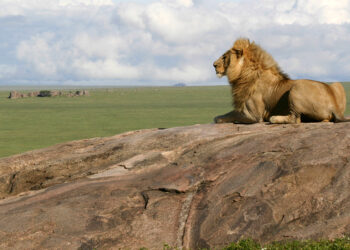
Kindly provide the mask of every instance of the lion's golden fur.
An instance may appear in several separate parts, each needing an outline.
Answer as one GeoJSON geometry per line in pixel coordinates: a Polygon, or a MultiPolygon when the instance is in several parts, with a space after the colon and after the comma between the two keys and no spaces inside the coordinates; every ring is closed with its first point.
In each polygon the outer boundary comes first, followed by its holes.
{"type": "Polygon", "coordinates": [[[230,81],[232,88],[232,92],[234,99],[234,103],[235,107],[239,109],[247,98],[250,96],[256,91],[257,85],[262,77],[267,78],[266,84],[270,83],[271,85],[275,85],[284,84],[285,80],[289,79],[288,75],[282,72],[278,65],[272,57],[272,56],[255,43],[251,43],[246,39],[240,39],[235,42],[233,48],[236,50],[242,50],[244,57],[244,66],[239,77],[230,81]],[[265,71],[270,71],[271,75],[267,76],[263,76],[265,71]]]}
{"type": "Polygon", "coordinates": [[[345,119],[343,115],[345,108],[345,93],[342,85],[338,83],[330,85],[324,83],[308,80],[291,80],[288,75],[283,72],[270,54],[253,42],[251,42],[247,39],[242,38],[235,41],[233,47],[223,54],[219,59],[214,62],[214,66],[219,77],[226,75],[231,86],[233,101],[235,110],[224,115],[215,118],[215,122],[225,122],[250,123],[266,121],[270,121],[274,123],[295,123],[304,120],[320,121],[327,120],[340,121],[345,119]],[[302,91],[313,92],[318,94],[311,95],[302,91]]]}

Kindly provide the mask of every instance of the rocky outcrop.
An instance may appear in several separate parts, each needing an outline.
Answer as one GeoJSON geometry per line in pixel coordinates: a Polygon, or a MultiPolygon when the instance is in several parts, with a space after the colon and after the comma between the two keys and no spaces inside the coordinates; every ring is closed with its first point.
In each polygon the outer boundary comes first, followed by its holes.
{"type": "Polygon", "coordinates": [[[47,97],[64,96],[71,97],[84,96],[88,96],[90,95],[89,91],[85,90],[69,91],[68,92],[53,90],[41,90],[43,91],[38,91],[25,93],[21,93],[17,91],[11,91],[8,98],[11,99],[15,99],[31,97],[47,97]]]}
{"type": "Polygon", "coordinates": [[[8,98],[11,99],[15,99],[22,98],[22,94],[16,91],[11,91],[8,98]]]}
{"type": "Polygon", "coordinates": [[[11,91],[8,98],[11,99],[25,98],[28,97],[35,97],[39,96],[39,92],[34,92],[22,93],[15,91],[11,91]]]}
{"type": "Polygon", "coordinates": [[[250,237],[264,243],[277,240],[335,238],[350,232],[350,123],[310,123],[298,125],[278,125],[258,124],[250,125],[212,124],[166,129],[155,129],[130,132],[107,138],[97,138],[71,142],[11,157],[0,159],[0,249],[25,249],[53,248],[58,249],[134,249],[142,247],[159,250],[165,244],[190,249],[219,247],[240,239],[250,237]]]}

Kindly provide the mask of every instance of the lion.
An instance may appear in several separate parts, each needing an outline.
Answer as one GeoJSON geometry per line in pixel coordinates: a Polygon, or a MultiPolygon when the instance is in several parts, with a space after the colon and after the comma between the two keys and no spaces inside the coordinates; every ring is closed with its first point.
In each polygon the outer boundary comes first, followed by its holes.
{"type": "Polygon", "coordinates": [[[232,48],[227,51],[217,60],[213,64],[218,77],[227,76],[229,82],[231,86],[234,110],[226,114],[218,116],[214,118],[215,123],[225,123],[229,122],[238,123],[257,123],[261,122],[280,123],[293,123],[308,122],[331,121],[336,122],[349,121],[344,117],[344,113],[346,106],[346,97],[344,89],[341,83],[337,82],[329,85],[325,83],[306,79],[293,80],[285,73],[280,68],[271,55],[264,50],[258,45],[245,38],[241,38],[236,40],[232,48]]]}

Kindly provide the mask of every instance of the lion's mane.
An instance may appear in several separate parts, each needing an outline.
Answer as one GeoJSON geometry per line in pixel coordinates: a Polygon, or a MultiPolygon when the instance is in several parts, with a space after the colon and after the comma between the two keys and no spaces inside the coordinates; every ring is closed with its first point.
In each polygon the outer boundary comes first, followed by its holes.
{"type": "MultiPolygon", "coordinates": [[[[232,87],[232,94],[235,108],[240,110],[244,101],[251,96],[252,93],[256,91],[257,84],[262,84],[257,80],[262,77],[268,70],[271,74],[264,78],[269,78],[268,81],[264,81],[263,84],[275,85],[277,90],[281,85],[286,84],[290,78],[287,74],[283,72],[277,63],[270,54],[258,45],[253,42],[251,43],[248,39],[242,38],[235,41],[233,48],[235,50],[241,50],[244,56],[244,60],[242,70],[239,78],[235,79],[228,79],[232,87]]],[[[229,78],[229,72],[227,72],[229,78]]]]}

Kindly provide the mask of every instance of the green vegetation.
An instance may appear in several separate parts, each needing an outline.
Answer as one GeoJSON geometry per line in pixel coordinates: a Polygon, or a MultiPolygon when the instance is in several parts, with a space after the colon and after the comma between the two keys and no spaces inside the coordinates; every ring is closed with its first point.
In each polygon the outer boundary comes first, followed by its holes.
{"type": "Polygon", "coordinates": [[[58,96],[47,98],[38,98],[8,99],[9,91],[0,91],[0,157],[8,156],[14,154],[45,147],[59,143],[79,139],[109,136],[127,131],[148,128],[165,128],[203,123],[211,123],[215,115],[228,112],[231,107],[229,86],[216,86],[214,87],[165,87],[123,88],[101,89],[89,90],[90,96],[71,97],[63,96],[58,96]]]}
{"type": "Polygon", "coordinates": [[[39,94],[39,97],[51,97],[51,91],[47,90],[41,90],[39,94]]]}
{"type": "Polygon", "coordinates": [[[346,250],[350,249],[350,237],[344,237],[344,238],[332,240],[310,241],[296,241],[280,242],[276,242],[266,245],[262,245],[250,239],[246,240],[242,240],[236,243],[234,243],[222,249],[227,250],[262,250],[260,249],[268,250],[346,250]]]}
{"type": "MultiPolygon", "coordinates": [[[[314,241],[310,240],[304,241],[291,241],[275,242],[265,245],[257,242],[251,239],[245,239],[241,240],[236,243],[231,243],[230,245],[223,248],[216,248],[214,249],[231,250],[350,250],[350,237],[345,237],[333,240],[326,240],[314,241]]],[[[180,248],[170,246],[164,243],[163,250],[175,250],[180,248]]],[[[143,247],[139,250],[146,250],[148,249],[143,247]]]]}
{"type": "MultiPolygon", "coordinates": [[[[231,108],[231,100],[229,86],[212,86],[208,87],[155,87],[133,88],[118,88],[89,90],[90,96],[73,97],[61,96],[46,98],[38,98],[8,99],[9,91],[0,91],[0,157],[7,156],[68,141],[88,138],[109,136],[127,131],[148,128],[165,128],[205,123],[211,123],[214,116],[228,112],[231,108]]],[[[350,94],[350,84],[345,84],[346,91],[350,94]]],[[[350,106],[348,101],[347,114],[350,114],[350,106]]]]}

